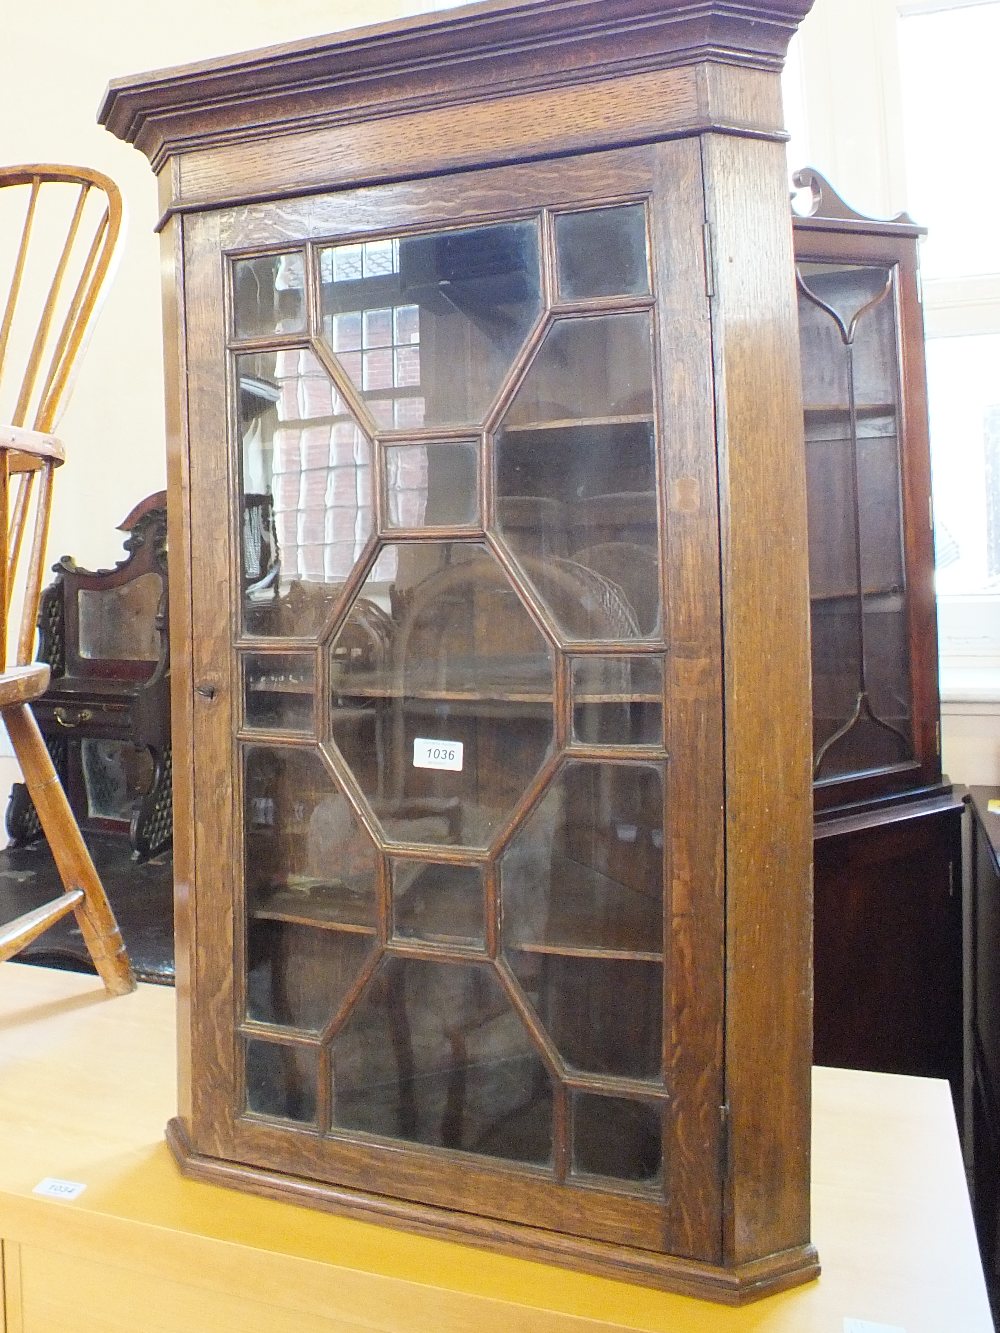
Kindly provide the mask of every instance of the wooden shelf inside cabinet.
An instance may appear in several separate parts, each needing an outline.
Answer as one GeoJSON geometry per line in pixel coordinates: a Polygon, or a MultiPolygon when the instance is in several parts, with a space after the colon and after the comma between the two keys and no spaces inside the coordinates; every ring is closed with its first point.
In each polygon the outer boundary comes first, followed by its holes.
{"type": "Polygon", "coordinates": [[[297,883],[290,882],[275,887],[250,913],[254,920],[280,922],[371,935],[376,933],[370,922],[373,912],[371,896],[365,897],[352,892],[347,886],[340,883],[303,879],[297,883]]]}
{"type": "Polygon", "coordinates": [[[780,61],[811,0],[483,0],[445,13],[115,82],[101,118],[149,155],[163,190],[171,392],[180,432],[170,471],[178,518],[176,624],[188,708],[179,721],[181,940],[187,942],[179,1110],[169,1140],[188,1173],[456,1241],[737,1305],[809,1280],[819,1269],[809,1236],[810,954],[810,791],[804,458],[779,90],[780,61]],[[780,689],[759,690],[761,656],[781,659],[780,689]],[[313,690],[266,689],[266,674],[301,673],[313,690]]]}
{"type": "MultiPolygon", "coordinates": [[[[851,408],[845,404],[807,404],[803,405],[806,425],[830,421],[840,421],[851,416],[851,408]]],[[[859,420],[896,416],[898,409],[896,402],[884,402],[880,403],[857,403],[853,411],[859,420]]]]}

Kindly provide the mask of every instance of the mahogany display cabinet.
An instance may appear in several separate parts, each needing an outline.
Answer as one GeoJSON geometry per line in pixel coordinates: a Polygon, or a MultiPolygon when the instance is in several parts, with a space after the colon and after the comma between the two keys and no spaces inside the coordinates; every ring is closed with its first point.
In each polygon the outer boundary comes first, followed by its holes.
{"type": "Polygon", "coordinates": [[[168,1134],[183,1169],[206,1179],[613,1276],[736,1303],[811,1278],[819,1269],[809,1238],[811,817],[806,513],[796,316],[779,84],[781,59],[808,0],[502,0],[112,83],[100,119],[149,156],[161,189],[167,347],[181,1109],[168,1134]]]}
{"type": "Polygon", "coordinates": [[[848,207],[819,173],[809,168],[795,178],[808,203],[793,221],[803,383],[810,567],[815,825],[815,1060],[820,1063],[949,1078],[957,1095],[962,1085],[962,968],[961,821],[964,795],[942,775],[930,464],[918,245],[922,230],[905,215],[886,221],[867,218],[848,207]]]}

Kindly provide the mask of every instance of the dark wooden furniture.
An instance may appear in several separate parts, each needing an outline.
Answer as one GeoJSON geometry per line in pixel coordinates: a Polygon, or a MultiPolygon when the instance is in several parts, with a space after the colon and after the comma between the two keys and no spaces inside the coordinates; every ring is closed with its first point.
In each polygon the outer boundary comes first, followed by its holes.
{"type": "Polygon", "coordinates": [[[972,1162],[973,1207],[987,1281],[996,1299],[1000,1298],[1000,814],[989,810],[989,801],[1000,800],[1000,788],[975,786],[970,789],[971,829],[972,841],[969,872],[969,907],[971,948],[969,962],[971,1061],[971,1145],[965,1145],[972,1162]]]}
{"type": "Polygon", "coordinates": [[[810,854],[806,544],[800,402],[778,68],[807,0],[571,0],[557,5],[494,0],[449,13],[113,83],[100,119],[147,154],[160,177],[167,288],[181,1087],[170,1143],[190,1174],[459,1239],[735,1303],[805,1280],[818,1271],[809,1238],[810,854]]]}
{"type": "Polygon", "coordinates": [[[65,460],[64,446],[53,432],[113,259],[121,223],[121,196],[113,181],[87,169],[53,164],[0,168],[0,230],[16,240],[4,262],[4,295],[0,326],[0,618],[0,712],[58,871],[62,893],[0,926],[0,962],[13,957],[71,913],[108,992],[119,996],[136,987],[115,917],[30,707],[49,684],[50,667],[33,658],[55,470],[65,460]]]}
{"type": "MultiPolygon", "coordinates": [[[[136,505],[120,526],[128,556],[111,570],[90,571],[65,556],[53,567],[57,578],[43,593],[39,618],[39,657],[51,667],[51,683],[34,707],[38,723],[82,829],[127,835],[136,859],[145,859],[169,848],[172,835],[166,492],[157,492],[136,505]]],[[[25,787],[16,785],[7,811],[7,830],[15,845],[23,845],[41,835],[41,828],[25,787]]]]}
{"type": "Polygon", "coordinates": [[[804,396],[811,600],[815,830],[815,944],[814,1059],[819,1063],[950,1078],[957,1097],[962,1086],[961,793],[941,773],[933,542],[922,321],[918,287],[917,244],[921,231],[905,215],[879,222],[851,211],[819,174],[808,169],[795,182],[809,191],[809,210],[793,220],[804,396]]]}

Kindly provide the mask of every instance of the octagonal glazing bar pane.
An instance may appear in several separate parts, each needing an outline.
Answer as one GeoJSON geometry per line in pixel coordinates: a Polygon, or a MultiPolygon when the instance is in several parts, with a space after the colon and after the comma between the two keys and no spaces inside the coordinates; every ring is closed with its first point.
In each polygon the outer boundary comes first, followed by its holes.
{"type": "Polygon", "coordinates": [[[330,649],[330,733],[389,843],[484,848],[491,844],[550,754],[554,735],[553,653],[491,549],[478,541],[420,540],[383,546],[330,649]]]}

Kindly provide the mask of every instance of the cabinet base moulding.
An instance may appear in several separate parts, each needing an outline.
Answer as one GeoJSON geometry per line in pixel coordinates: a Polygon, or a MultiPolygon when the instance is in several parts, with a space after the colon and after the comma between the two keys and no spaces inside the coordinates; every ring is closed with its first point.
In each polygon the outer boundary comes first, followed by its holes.
{"type": "Polygon", "coordinates": [[[182,1121],[174,1117],[166,1126],[166,1139],[183,1174],[191,1179],[235,1188],[278,1201],[296,1203],[363,1221],[382,1223],[429,1237],[480,1247],[497,1252],[737,1307],[817,1279],[821,1267],[813,1245],[796,1246],[750,1263],[725,1268],[676,1256],[642,1251],[469,1214],[452,1213],[446,1210],[210,1157],[193,1149],[182,1121]]]}

